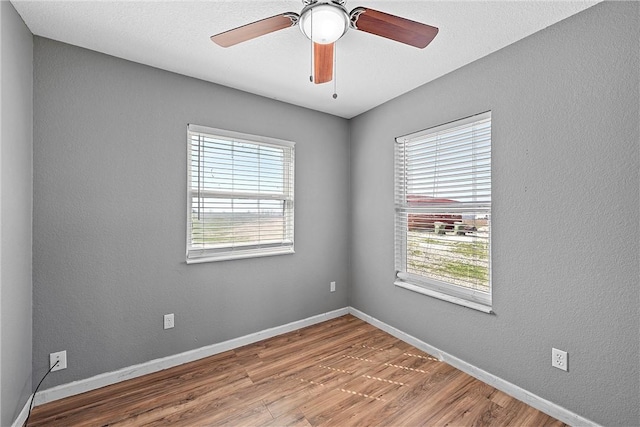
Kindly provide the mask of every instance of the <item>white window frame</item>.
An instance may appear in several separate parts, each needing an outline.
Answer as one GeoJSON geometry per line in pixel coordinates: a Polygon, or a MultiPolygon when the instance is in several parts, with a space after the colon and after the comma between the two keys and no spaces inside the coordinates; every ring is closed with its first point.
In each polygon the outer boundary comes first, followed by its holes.
{"type": "MultiPolygon", "coordinates": [[[[419,293],[488,313],[492,313],[491,246],[491,231],[489,231],[488,246],[488,272],[489,292],[483,292],[418,274],[414,274],[407,271],[407,259],[409,224],[408,214],[414,212],[407,201],[406,177],[405,172],[404,144],[422,140],[432,135],[458,127],[472,124],[479,121],[491,120],[491,111],[447,123],[397,138],[394,151],[395,157],[395,254],[396,276],[395,285],[419,293]]],[[[487,203],[479,204],[462,208],[476,212],[487,212],[490,230],[491,202],[487,203]]],[[[444,201],[444,206],[437,208],[446,211],[447,207],[444,201]]]]}
{"type": "Polygon", "coordinates": [[[187,205],[186,260],[187,264],[288,254],[294,254],[294,186],[295,146],[294,142],[273,138],[190,124],[187,127],[187,205]],[[265,147],[283,149],[283,190],[281,194],[241,191],[219,191],[203,188],[199,184],[196,189],[192,185],[194,173],[198,175],[200,171],[193,171],[192,164],[192,137],[198,136],[236,143],[245,143],[265,147]],[[266,241],[258,241],[213,245],[205,248],[192,244],[192,215],[194,208],[192,202],[193,198],[213,200],[217,199],[282,201],[284,222],[282,238],[266,241]]]}

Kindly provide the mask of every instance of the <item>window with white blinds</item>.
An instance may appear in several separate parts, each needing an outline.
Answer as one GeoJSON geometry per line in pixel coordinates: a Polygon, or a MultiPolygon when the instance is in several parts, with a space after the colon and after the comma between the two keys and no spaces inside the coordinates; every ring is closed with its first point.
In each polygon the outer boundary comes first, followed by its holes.
{"type": "Polygon", "coordinates": [[[203,262],[294,253],[294,143],[270,138],[250,135],[189,124],[188,129],[188,166],[187,263],[203,262]]]}
{"type": "Polygon", "coordinates": [[[491,112],[481,114],[401,137],[395,138],[395,242],[396,285],[490,313],[491,296],[491,112]]]}

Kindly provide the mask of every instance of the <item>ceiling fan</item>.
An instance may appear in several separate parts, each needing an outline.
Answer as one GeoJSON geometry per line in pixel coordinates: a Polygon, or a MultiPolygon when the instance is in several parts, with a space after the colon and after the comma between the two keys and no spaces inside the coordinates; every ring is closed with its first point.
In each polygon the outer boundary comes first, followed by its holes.
{"type": "Polygon", "coordinates": [[[283,29],[299,25],[302,33],[313,42],[313,75],[311,79],[316,84],[329,82],[333,79],[334,59],[334,43],[344,35],[349,28],[362,31],[419,48],[424,48],[434,39],[438,32],[438,28],[369,8],[356,7],[348,14],[344,0],[303,0],[304,7],[300,13],[287,12],[254,22],[211,36],[212,41],[225,48],[283,29]]]}

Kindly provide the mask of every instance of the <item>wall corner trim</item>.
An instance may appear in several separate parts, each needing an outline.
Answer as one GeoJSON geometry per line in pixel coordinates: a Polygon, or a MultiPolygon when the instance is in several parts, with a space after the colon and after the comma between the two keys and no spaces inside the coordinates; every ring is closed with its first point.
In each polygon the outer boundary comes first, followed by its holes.
{"type": "Polygon", "coordinates": [[[393,327],[350,306],[349,313],[354,316],[425,352],[491,386],[567,424],[577,426],[599,426],[598,424],[528,391],[449,354],[393,327]]]}

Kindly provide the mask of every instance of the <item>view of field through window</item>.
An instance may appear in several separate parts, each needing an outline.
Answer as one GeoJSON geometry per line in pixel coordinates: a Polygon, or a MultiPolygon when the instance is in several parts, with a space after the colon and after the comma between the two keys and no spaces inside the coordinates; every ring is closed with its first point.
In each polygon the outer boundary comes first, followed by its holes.
{"type": "MultiPolygon", "coordinates": [[[[236,244],[260,242],[266,244],[270,241],[282,241],[285,235],[286,225],[286,219],[284,215],[284,201],[265,201],[236,199],[220,200],[201,200],[201,204],[207,207],[199,216],[197,212],[192,212],[192,245],[206,247],[227,246],[231,244],[236,244]],[[225,205],[227,207],[217,207],[216,204],[225,205]]],[[[198,200],[194,198],[192,204],[197,204],[198,200]]]]}
{"type": "Polygon", "coordinates": [[[489,292],[489,219],[471,219],[462,221],[457,225],[459,230],[474,230],[472,231],[456,231],[453,227],[449,229],[443,225],[437,224],[432,228],[417,229],[408,232],[407,241],[407,272],[437,280],[444,278],[452,284],[484,292],[489,292]]]}

